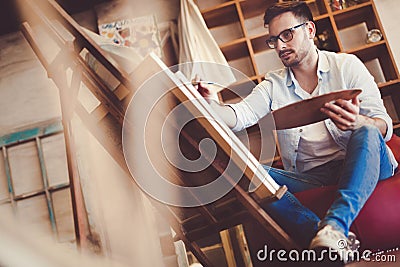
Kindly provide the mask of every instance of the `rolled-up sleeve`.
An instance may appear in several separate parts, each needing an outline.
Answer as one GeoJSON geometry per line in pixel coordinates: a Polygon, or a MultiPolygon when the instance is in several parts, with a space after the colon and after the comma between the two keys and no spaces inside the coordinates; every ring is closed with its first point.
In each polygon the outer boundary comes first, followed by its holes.
{"type": "Polygon", "coordinates": [[[234,110],[236,117],[236,125],[231,129],[236,132],[242,130],[255,124],[263,117],[271,111],[271,99],[269,91],[270,82],[266,81],[263,81],[255,87],[251,93],[245,98],[241,102],[234,104],[226,104],[234,110]]]}
{"type": "Polygon", "coordinates": [[[387,141],[391,139],[393,132],[392,120],[388,114],[384,105],[379,89],[376,84],[373,77],[363,63],[355,56],[351,56],[349,64],[344,65],[348,68],[343,71],[356,72],[355,74],[347,77],[351,77],[350,84],[351,88],[359,88],[363,90],[359,97],[361,101],[360,108],[360,114],[367,116],[371,118],[377,118],[381,119],[385,121],[387,125],[387,130],[383,140],[387,141]]]}

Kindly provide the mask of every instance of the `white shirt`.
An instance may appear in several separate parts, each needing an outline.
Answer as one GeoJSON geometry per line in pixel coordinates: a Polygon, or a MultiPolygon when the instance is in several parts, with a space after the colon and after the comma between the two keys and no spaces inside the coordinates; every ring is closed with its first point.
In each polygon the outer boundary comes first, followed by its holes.
{"type": "MultiPolygon", "coordinates": [[[[384,138],[387,142],[391,137],[393,132],[392,121],[387,113],[382,101],[379,89],[374,81],[373,77],[368,71],[363,63],[354,55],[342,53],[341,54],[325,51],[318,51],[319,56],[317,70],[319,94],[323,94],[338,90],[359,88],[363,90],[359,97],[362,102],[360,105],[360,114],[373,118],[379,118],[385,121],[387,125],[387,132],[384,138]]],[[[301,89],[289,67],[267,73],[265,80],[260,83],[253,89],[252,93],[239,103],[230,105],[235,112],[238,121],[232,130],[239,131],[257,123],[263,117],[270,112],[294,102],[302,100],[306,98],[305,91],[301,89]]],[[[295,128],[277,131],[278,139],[280,146],[280,153],[285,170],[298,171],[298,168],[304,168],[304,162],[298,160],[299,148],[303,147],[301,153],[305,156],[304,146],[299,147],[304,126],[295,128]]],[[[345,151],[349,139],[352,131],[341,131],[329,118],[323,122],[330,136],[336,145],[345,151]]],[[[398,165],[388,147],[392,164],[394,168],[398,165]]]]}
{"type": "Polygon", "coordinates": [[[303,127],[303,131],[300,136],[299,146],[298,151],[296,162],[298,172],[304,172],[328,162],[335,160],[339,160],[344,159],[345,154],[345,150],[335,143],[329,132],[326,127],[323,121],[312,124],[303,127]]]}
{"type": "MultiPolygon", "coordinates": [[[[345,155],[345,150],[335,143],[323,121],[315,123],[302,127],[303,130],[300,136],[297,159],[296,158],[297,172],[305,172],[313,168],[334,160],[339,160],[344,159],[345,155]]],[[[319,95],[319,84],[310,95],[304,91],[304,94],[308,97],[313,97],[319,95]]]]}

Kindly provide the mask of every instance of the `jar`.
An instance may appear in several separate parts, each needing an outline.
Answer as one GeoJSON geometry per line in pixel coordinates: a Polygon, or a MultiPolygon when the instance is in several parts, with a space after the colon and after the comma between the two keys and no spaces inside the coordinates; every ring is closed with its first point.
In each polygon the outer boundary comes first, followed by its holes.
{"type": "Polygon", "coordinates": [[[368,31],[367,36],[367,43],[374,43],[380,41],[382,38],[382,32],[381,34],[380,30],[376,29],[371,29],[373,30],[368,31]]]}

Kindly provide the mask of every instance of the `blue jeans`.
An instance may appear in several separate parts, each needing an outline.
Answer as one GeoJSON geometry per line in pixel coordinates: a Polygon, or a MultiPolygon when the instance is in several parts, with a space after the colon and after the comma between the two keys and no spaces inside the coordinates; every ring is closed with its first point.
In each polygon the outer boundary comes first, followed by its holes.
{"type": "Polygon", "coordinates": [[[319,229],[328,224],[347,235],[352,223],[375,188],[378,181],[388,178],[392,175],[393,169],[385,143],[381,134],[375,126],[363,126],[353,132],[348,142],[346,156],[344,160],[330,162],[303,173],[297,173],[285,171],[265,166],[271,176],[278,184],[287,186],[288,190],[281,199],[262,206],[301,247],[308,247],[309,243],[319,229]],[[310,210],[302,205],[292,194],[298,192],[327,185],[337,185],[338,189],[333,203],[324,218],[320,218],[310,210]]]}

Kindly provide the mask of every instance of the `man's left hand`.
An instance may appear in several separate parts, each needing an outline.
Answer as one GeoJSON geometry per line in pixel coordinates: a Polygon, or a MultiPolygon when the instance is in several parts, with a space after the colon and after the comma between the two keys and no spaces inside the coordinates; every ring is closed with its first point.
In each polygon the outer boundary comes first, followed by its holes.
{"type": "Polygon", "coordinates": [[[334,102],[325,103],[324,107],[321,108],[321,112],[325,113],[335,124],[339,129],[344,131],[349,130],[354,130],[360,127],[365,124],[365,117],[359,114],[360,108],[360,100],[356,97],[351,100],[347,100],[339,99],[334,102]]]}

